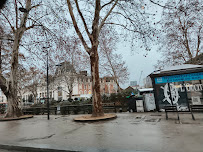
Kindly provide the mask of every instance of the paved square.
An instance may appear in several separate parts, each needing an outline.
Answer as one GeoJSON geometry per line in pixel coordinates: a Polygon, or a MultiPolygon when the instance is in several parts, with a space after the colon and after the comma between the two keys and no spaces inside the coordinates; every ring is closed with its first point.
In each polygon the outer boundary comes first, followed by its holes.
{"type": "Polygon", "coordinates": [[[191,114],[180,114],[180,124],[177,120],[176,114],[169,113],[169,120],[165,120],[165,113],[119,113],[116,119],[104,121],[87,123],[75,122],[74,123],[73,118],[79,115],[58,116],[52,115],[51,114],[49,122],[46,116],[35,116],[32,119],[4,122],[0,122],[0,143],[3,145],[10,145],[26,147],[45,148],[77,151],[94,152],[136,152],[134,151],[143,152],[203,152],[203,113],[195,114],[196,121],[192,120],[191,114]]]}

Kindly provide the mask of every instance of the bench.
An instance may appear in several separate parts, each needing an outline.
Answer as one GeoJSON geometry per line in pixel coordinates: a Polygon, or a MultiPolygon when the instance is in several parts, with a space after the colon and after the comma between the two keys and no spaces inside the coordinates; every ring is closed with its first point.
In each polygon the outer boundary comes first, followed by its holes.
{"type": "MultiPolygon", "coordinates": [[[[81,105],[68,105],[60,106],[60,110],[58,110],[56,106],[51,106],[49,109],[49,113],[54,112],[55,115],[57,115],[57,112],[60,111],[62,115],[70,114],[72,112],[77,113],[81,111],[83,111],[84,114],[87,113],[89,114],[92,113],[92,104],[83,104],[81,105]]],[[[23,109],[23,113],[26,114],[42,114],[42,115],[46,113],[47,113],[47,107],[31,107],[29,108],[23,109]]],[[[115,103],[102,103],[103,109],[113,109],[116,114],[117,110],[116,112],[116,107],[115,103]]]]}
{"type": "Polygon", "coordinates": [[[23,114],[25,115],[30,114],[34,114],[34,113],[33,109],[29,109],[31,108],[27,109],[22,109],[23,114]]]}
{"type": "MultiPolygon", "coordinates": [[[[31,114],[35,115],[42,114],[42,115],[46,113],[48,113],[47,108],[48,107],[32,107],[28,108],[22,109],[22,112],[25,114],[31,114]]],[[[49,110],[49,112],[54,111],[55,114],[57,114],[57,107],[50,107],[49,110]]]]}
{"type": "Polygon", "coordinates": [[[117,112],[115,102],[111,103],[102,103],[103,109],[114,109],[115,114],[117,112]]]}
{"type": "Polygon", "coordinates": [[[203,105],[190,105],[190,109],[193,121],[194,119],[195,121],[195,118],[193,112],[203,112],[203,105]]]}
{"type": "Polygon", "coordinates": [[[176,105],[169,105],[171,106],[166,106],[164,107],[166,115],[166,120],[168,120],[168,112],[177,112],[177,117],[180,122],[179,113],[176,105]]]}

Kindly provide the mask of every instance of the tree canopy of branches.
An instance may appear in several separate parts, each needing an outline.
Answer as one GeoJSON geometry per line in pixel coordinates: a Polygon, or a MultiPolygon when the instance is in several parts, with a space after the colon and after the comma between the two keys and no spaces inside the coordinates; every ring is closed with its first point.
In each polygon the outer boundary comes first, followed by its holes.
{"type": "Polygon", "coordinates": [[[172,0],[169,0],[165,5],[163,9],[163,14],[160,22],[162,26],[163,32],[163,36],[160,36],[160,40],[161,46],[159,50],[162,52],[163,56],[163,60],[159,61],[156,67],[159,68],[163,67],[163,65],[172,65],[181,64],[196,57],[201,53],[202,53],[202,48],[203,28],[202,30],[203,22],[203,12],[202,5],[201,1],[197,0],[187,1],[189,0],[180,0],[176,1],[172,0]]]}
{"type": "MultiPolygon", "coordinates": [[[[7,98],[8,103],[8,107],[7,112],[5,117],[18,117],[22,115],[22,113],[18,106],[19,101],[18,96],[19,79],[20,69],[20,63],[23,67],[27,66],[27,69],[34,64],[36,64],[33,54],[36,56],[40,54],[41,52],[35,48],[40,45],[42,47],[43,44],[45,44],[44,40],[45,39],[41,38],[47,34],[43,31],[49,31],[46,27],[42,25],[41,21],[47,21],[46,24],[50,23],[52,21],[47,20],[46,16],[50,15],[48,9],[44,10],[45,9],[37,9],[41,7],[45,7],[41,0],[31,1],[33,0],[11,0],[13,1],[8,1],[2,10],[0,10],[0,25],[3,32],[2,32],[0,40],[1,45],[0,72],[0,87],[3,92],[7,98]],[[7,54],[7,58],[3,57],[7,54]],[[29,62],[26,61],[29,60],[29,62]]],[[[39,67],[39,61],[38,64],[39,67]]]]}
{"type": "Polygon", "coordinates": [[[112,29],[105,29],[105,27],[101,33],[100,40],[99,52],[100,56],[100,67],[103,75],[105,74],[109,76],[112,76],[117,85],[117,90],[120,94],[121,91],[120,84],[124,84],[128,79],[129,75],[127,67],[125,61],[123,61],[122,56],[121,54],[117,54],[116,51],[116,46],[118,39],[118,37],[116,33],[117,32],[112,29]]]}
{"type": "Polygon", "coordinates": [[[72,22],[76,32],[81,41],[81,42],[89,56],[90,60],[91,70],[92,83],[93,97],[93,111],[92,116],[103,116],[104,114],[101,101],[100,89],[99,74],[99,58],[98,54],[99,38],[101,31],[104,26],[113,26],[121,31],[120,34],[125,38],[130,38],[133,47],[138,41],[140,45],[141,44],[140,48],[144,46],[146,50],[149,50],[150,41],[154,33],[154,29],[150,26],[149,21],[149,13],[145,13],[145,8],[143,5],[145,0],[134,1],[130,0],[111,0],[107,1],[105,0],[101,1],[101,0],[90,1],[84,0],[80,1],[76,0],[67,0],[68,7],[70,16],[71,16],[72,22]],[[142,41],[143,43],[139,42],[142,41]]]}

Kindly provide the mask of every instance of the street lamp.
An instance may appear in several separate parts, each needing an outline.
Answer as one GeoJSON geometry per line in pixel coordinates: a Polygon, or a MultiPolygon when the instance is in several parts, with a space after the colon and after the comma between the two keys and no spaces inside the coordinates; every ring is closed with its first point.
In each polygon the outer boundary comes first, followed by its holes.
{"type": "MultiPolygon", "coordinates": [[[[49,69],[48,58],[48,50],[47,49],[50,47],[43,47],[43,49],[46,49],[47,62],[47,80],[46,78],[47,86],[47,114],[48,112],[47,117],[48,121],[49,119],[49,113],[50,115],[49,106],[49,83],[48,76],[49,72],[48,74],[49,69]]],[[[44,50],[43,52],[45,52],[44,50]]]]}

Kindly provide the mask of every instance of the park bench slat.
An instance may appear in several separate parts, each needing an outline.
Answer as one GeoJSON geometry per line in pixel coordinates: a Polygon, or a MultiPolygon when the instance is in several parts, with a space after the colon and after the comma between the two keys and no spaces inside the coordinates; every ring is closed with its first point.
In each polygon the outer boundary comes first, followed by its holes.
{"type": "Polygon", "coordinates": [[[195,121],[195,118],[193,112],[203,112],[203,105],[190,105],[190,109],[193,121],[194,119],[195,121]]]}
{"type": "Polygon", "coordinates": [[[168,119],[168,112],[176,112],[177,113],[177,117],[180,123],[179,113],[176,105],[172,105],[170,106],[166,106],[164,107],[165,111],[167,121],[168,119]]]}

